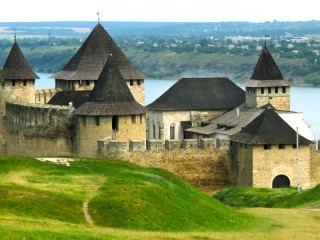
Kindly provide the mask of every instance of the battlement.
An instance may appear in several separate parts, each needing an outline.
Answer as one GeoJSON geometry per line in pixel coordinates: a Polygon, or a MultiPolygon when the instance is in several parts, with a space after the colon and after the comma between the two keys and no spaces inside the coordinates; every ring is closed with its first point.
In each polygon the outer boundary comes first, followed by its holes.
{"type": "MultiPolygon", "coordinates": [[[[98,140],[98,156],[103,157],[108,156],[109,153],[122,152],[128,152],[145,151],[154,152],[159,151],[190,150],[194,149],[195,150],[201,150],[214,149],[214,138],[207,138],[205,139],[199,139],[201,140],[193,139],[185,139],[181,141],[177,140],[165,140],[164,142],[161,140],[146,140],[146,142],[142,140],[119,141],[115,140],[106,139],[98,140]]],[[[230,143],[229,139],[218,139],[219,144],[217,144],[217,149],[228,149],[230,143]]]]}
{"type": "Polygon", "coordinates": [[[51,89],[39,89],[35,91],[35,103],[42,104],[47,104],[52,97],[58,92],[62,90],[61,89],[57,89],[53,88],[51,89]]]}

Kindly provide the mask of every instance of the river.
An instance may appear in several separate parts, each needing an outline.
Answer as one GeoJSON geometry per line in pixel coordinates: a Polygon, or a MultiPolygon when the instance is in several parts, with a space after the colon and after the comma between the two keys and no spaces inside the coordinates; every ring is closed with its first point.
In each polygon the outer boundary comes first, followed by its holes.
{"type": "MultiPolygon", "coordinates": [[[[317,139],[320,139],[320,107],[316,105],[320,104],[320,88],[313,87],[291,86],[291,110],[298,112],[303,112],[304,119],[311,129],[317,139]]],[[[145,103],[146,105],[152,102],[156,99],[178,80],[159,80],[149,79],[145,81],[145,103]]],[[[37,73],[40,79],[36,80],[36,89],[49,88],[54,88],[54,79],[49,79],[50,74],[37,73]]]]}

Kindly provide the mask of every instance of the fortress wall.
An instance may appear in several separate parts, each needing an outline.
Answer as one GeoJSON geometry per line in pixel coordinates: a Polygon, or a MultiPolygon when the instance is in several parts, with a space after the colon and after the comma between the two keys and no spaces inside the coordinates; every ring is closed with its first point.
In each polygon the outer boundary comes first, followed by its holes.
{"type": "Polygon", "coordinates": [[[6,126],[7,122],[7,117],[5,116],[0,116],[0,155],[7,155],[7,130],[6,126]]]}
{"type": "MultiPolygon", "coordinates": [[[[211,193],[219,189],[221,189],[230,185],[229,180],[228,166],[229,158],[229,151],[225,149],[223,150],[208,148],[204,149],[196,148],[179,149],[175,148],[171,150],[165,149],[161,149],[142,151],[128,151],[128,144],[123,145],[123,141],[119,141],[119,145],[122,144],[118,151],[109,151],[110,147],[108,142],[102,140],[98,142],[100,147],[99,150],[100,156],[104,158],[112,158],[130,162],[142,166],[160,168],[165,169],[176,174],[194,186],[206,192],[211,193]],[[103,151],[102,147],[106,147],[106,151],[103,151]]],[[[111,145],[114,149],[115,142],[110,140],[111,145]]]]}
{"type": "Polygon", "coordinates": [[[71,113],[74,109],[73,107],[22,103],[7,103],[7,154],[10,155],[37,156],[68,156],[72,155],[72,146],[71,142],[73,137],[73,121],[71,113]]]}
{"type": "Polygon", "coordinates": [[[59,89],[39,89],[35,91],[35,101],[33,102],[40,104],[47,104],[52,97],[58,92],[61,90],[59,89]]]}
{"type": "Polygon", "coordinates": [[[311,187],[313,187],[320,183],[320,151],[317,151],[313,149],[312,151],[311,149],[311,168],[310,166],[311,171],[310,175],[311,179],[311,187]]]}

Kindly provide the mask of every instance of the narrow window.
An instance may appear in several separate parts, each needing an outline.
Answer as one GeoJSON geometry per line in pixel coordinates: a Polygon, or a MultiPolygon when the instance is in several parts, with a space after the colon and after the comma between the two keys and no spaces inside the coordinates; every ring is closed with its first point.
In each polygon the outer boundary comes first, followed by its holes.
{"type": "Polygon", "coordinates": [[[157,126],[153,125],[153,139],[155,139],[156,135],[156,127],[157,126]]]}
{"type": "Polygon", "coordinates": [[[297,145],[296,144],[292,144],[292,148],[296,149],[297,147],[297,145]]]}
{"type": "Polygon", "coordinates": [[[82,86],[83,85],[83,81],[81,80],[79,80],[79,86],[82,86]]]}
{"type": "Polygon", "coordinates": [[[268,94],[271,94],[271,87],[268,87],[268,94]]]}
{"type": "Polygon", "coordinates": [[[137,80],[137,85],[141,85],[141,81],[139,80],[137,80]]]}
{"type": "Polygon", "coordinates": [[[282,93],[286,93],[286,87],[282,87],[282,93]]]}
{"type": "Polygon", "coordinates": [[[253,94],[255,94],[256,93],[256,89],[254,87],[252,90],[253,94]]]}
{"type": "Polygon", "coordinates": [[[265,144],[264,147],[265,150],[270,150],[271,149],[271,145],[269,144],[265,144]]]}
{"type": "Polygon", "coordinates": [[[279,144],[278,147],[280,149],[285,149],[285,144],[279,144]]]}
{"type": "Polygon", "coordinates": [[[161,139],[161,129],[159,125],[158,132],[158,139],[161,139]]]}
{"type": "Polygon", "coordinates": [[[130,80],[130,86],[133,86],[133,80],[130,80]]]}
{"type": "Polygon", "coordinates": [[[171,140],[175,139],[175,126],[170,126],[170,138],[171,140]]]}
{"type": "Polygon", "coordinates": [[[264,88],[262,86],[261,90],[261,94],[264,94],[264,88]]]}
{"type": "Polygon", "coordinates": [[[142,124],[143,120],[143,115],[141,113],[140,118],[140,124],[142,124]]]}
{"type": "Polygon", "coordinates": [[[86,116],[83,116],[83,125],[86,126],[86,116]]]}
{"type": "Polygon", "coordinates": [[[112,130],[118,131],[118,116],[112,116],[112,130]]]}
{"type": "Polygon", "coordinates": [[[23,86],[26,86],[27,85],[27,81],[25,80],[23,80],[23,86]]]}
{"type": "Polygon", "coordinates": [[[15,80],[12,81],[12,86],[15,86],[16,82],[15,84],[15,80]]]}
{"type": "Polygon", "coordinates": [[[275,93],[278,93],[278,87],[275,87],[275,93]]]}
{"type": "Polygon", "coordinates": [[[86,80],[86,86],[89,86],[90,84],[90,80],[86,80]]]}
{"type": "Polygon", "coordinates": [[[96,126],[99,126],[100,125],[100,121],[99,116],[96,116],[95,118],[95,122],[96,126]]]}
{"type": "Polygon", "coordinates": [[[136,115],[131,115],[131,122],[132,124],[136,124],[136,115]]]}

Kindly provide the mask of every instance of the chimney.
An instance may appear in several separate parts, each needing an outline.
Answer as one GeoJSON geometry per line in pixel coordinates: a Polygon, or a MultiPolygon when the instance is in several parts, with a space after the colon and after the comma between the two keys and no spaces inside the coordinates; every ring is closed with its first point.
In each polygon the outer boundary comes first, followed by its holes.
{"type": "Polygon", "coordinates": [[[236,116],[238,117],[240,114],[240,109],[238,108],[236,108],[236,116]]]}

